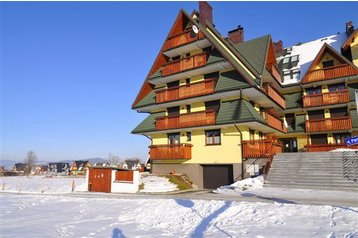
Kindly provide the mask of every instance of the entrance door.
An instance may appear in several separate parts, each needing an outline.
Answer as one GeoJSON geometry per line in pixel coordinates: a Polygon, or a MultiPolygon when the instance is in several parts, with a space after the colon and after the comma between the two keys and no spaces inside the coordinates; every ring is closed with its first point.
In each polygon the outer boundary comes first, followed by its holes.
{"type": "Polygon", "coordinates": [[[282,138],[283,146],[283,152],[298,152],[297,143],[297,142],[296,138],[284,138],[283,140],[282,138]]]}

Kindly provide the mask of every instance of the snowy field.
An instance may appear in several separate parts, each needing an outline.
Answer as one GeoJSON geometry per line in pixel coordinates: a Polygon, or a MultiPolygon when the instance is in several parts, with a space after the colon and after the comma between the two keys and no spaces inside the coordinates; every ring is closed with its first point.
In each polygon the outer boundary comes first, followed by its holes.
{"type": "Polygon", "coordinates": [[[177,199],[146,199],[84,198],[48,195],[22,195],[1,193],[0,198],[0,237],[138,237],[328,237],[342,237],[349,238],[358,237],[358,208],[346,208],[326,206],[318,206],[272,203],[235,202],[227,201],[212,201],[177,199]]]}
{"type": "Polygon", "coordinates": [[[86,179],[84,178],[55,177],[49,178],[42,176],[32,176],[28,177],[24,176],[17,176],[13,177],[0,177],[0,186],[1,191],[5,192],[22,193],[38,193],[51,194],[66,193],[70,193],[72,189],[72,184],[74,180],[74,192],[85,191],[87,190],[86,179]]]}

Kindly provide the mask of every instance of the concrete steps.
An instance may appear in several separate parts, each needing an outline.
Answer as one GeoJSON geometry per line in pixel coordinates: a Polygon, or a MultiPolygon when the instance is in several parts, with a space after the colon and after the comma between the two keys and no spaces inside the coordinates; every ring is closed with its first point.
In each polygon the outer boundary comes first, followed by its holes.
{"type": "Polygon", "coordinates": [[[271,166],[265,185],[267,187],[282,187],[308,189],[334,190],[349,191],[358,191],[358,152],[315,152],[311,153],[284,153],[276,155],[271,166]]]}

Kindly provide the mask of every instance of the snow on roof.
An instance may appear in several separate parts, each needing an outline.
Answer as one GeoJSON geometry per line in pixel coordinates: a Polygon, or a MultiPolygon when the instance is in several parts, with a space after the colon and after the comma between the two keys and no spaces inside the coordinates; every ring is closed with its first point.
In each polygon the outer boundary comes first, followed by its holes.
{"type": "MultiPolygon", "coordinates": [[[[340,53],[341,46],[344,44],[347,39],[347,35],[344,33],[340,33],[342,34],[333,35],[325,37],[312,41],[287,47],[283,50],[290,52],[278,58],[278,62],[285,58],[289,58],[289,57],[298,55],[299,59],[298,64],[289,70],[299,70],[300,72],[299,77],[294,77],[291,79],[284,78],[283,85],[299,83],[302,79],[306,73],[311,64],[324,44],[325,42],[332,47],[338,52],[340,53]]],[[[283,70],[284,72],[288,70],[283,70]]]]}

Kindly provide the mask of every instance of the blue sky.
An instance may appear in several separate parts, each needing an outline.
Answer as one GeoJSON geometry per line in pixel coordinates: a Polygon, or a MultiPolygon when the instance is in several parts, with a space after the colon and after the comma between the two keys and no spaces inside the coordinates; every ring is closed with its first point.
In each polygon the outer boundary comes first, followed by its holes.
{"type": "MultiPolygon", "coordinates": [[[[147,115],[137,113],[130,108],[180,8],[190,13],[193,9],[198,9],[198,2],[1,2],[0,39],[1,69],[1,160],[23,160],[28,150],[34,150],[40,159],[50,161],[98,157],[107,158],[109,153],[115,154],[121,157],[147,157],[149,140],[143,136],[131,135],[130,131],[147,115]]],[[[214,22],[219,32],[224,35],[239,25],[244,25],[246,40],[271,33],[274,41],[283,40],[285,46],[307,41],[344,31],[346,20],[352,20],[358,27],[358,2],[210,2],[214,10],[214,22]]]]}

